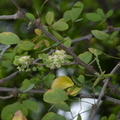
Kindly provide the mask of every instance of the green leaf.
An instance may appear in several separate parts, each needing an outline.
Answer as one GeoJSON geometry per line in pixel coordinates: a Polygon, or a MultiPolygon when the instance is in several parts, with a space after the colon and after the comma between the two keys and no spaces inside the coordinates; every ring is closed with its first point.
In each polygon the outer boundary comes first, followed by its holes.
{"type": "Polygon", "coordinates": [[[82,75],[79,75],[78,79],[77,77],[78,80],[81,84],[84,83],[85,79],[86,78],[82,75]]]}
{"type": "Polygon", "coordinates": [[[43,97],[44,101],[48,103],[54,103],[54,102],[59,100],[63,101],[68,99],[68,97],[65,91],[59,88],[54,88],[56,89],[51,89],[46,92],[43,97]]]}
{"type": "Polygon", "coordinates": [[[98,14],[103,18],[105,18],[105,15],[102,9],[98,8],[97,11],[98,14]]]}
{"type": "Polygon", "coordinates": [[[68,37],[64,38],[64,40],[66,42],[62,43],[67,47],[70,47],[72,42],[72,40],[68,37]]]}
{"type": "Polygon", "coordinates": [[[88,48],[91,53],[95,55],[101,55],[103,52],[97,49],[93,48],[88,48]]]}
{"type": "Polygon", "coordinates": [[[93,30],[91,31],[94,36],[98,39],[103,40],[109,38],[109,35],[106,33],[102,31],[97,30],[93,30]]]}
{"type": "Polygon", "coordinates": [[[22,92],[25,93],[34,88],[35,84],[30,84],[30,86],[27,86],[29,87],[22,92]]]}
{"type": "Polygon", "coordinates": [[[20,42],[20,38],[15,34],[11,32],[3,32],[1,33],[0,34],[0,43],[9,45],[16,44],[20,42]]]}
{"type": "Polygon", "coordinates": [[[36,102],[32,100],[26,100],[22,101],[22,103],[25,107],[34,112],[38,110],[38,106],[37,102],[36,102]]]}
{"type": "Polygon", "coordinates": [[[50,112],[46,114],[45,115],[42,119],[43,120],[52,120],[52,119],[56,114],[52,112],[50,112]]]}
{"type": "Polygon", "coordinates": [[[7,68],[8,68],[12,65],[12,61],[7,60],[3,60],[5,61],[2,61],[2,66],[3,66],[7,68]]]}
{"type": "Polygon", "coordinates": [[[66,120],[65,117],[64,117],[60,115],[56,114],[51,120],[66,120]]]}
{"type": "Polygon", "coordinates": [[[12,61],[14,58],[14,54],[12,53],[4,53],[3,56],[4,58],[12,61]]]}
{"type": "Polygon", "coordinates": [[[80,2],[76,2],[71,10],[70,14],[71,12],[71,17],[72,21],[74,21],[78,18],[81,13],[83,9],[83,4],[80,2]]]}
{"type": "Polygon", "coordinates": [[[87,13],[86,16],[90,21],[94,21],[95,22],[103,20],[102,19],[102,18],[99,14],[95,13],[87,13]]]}
{"type": "Polygon", "coordinates": [[[119,33],[119,31],[114,31],[110,36],[111,38],[115,38],[119,33]]]}
{"type": "Polygon", "coordinates": [[[108,119],[109,120],[115,120],[116,116],[117,115],[111,114],[108,119]]]}
{"type": "Polygon", "coordinates": [[[54,30],[63,31],[68,29],[68,24],[65,22],[61,20],[60,20],[56,22],[52,25],[52,27],[54,30]]]}
{"type": "Polygon", "coordinates": [[[106,13],[106,18],[108,18],[112,16],[113,12],[113,10],[109,10],[107,14],[106,13]]]}
{"type": "Polygon", "coordinates": [[[104,116],[100,119],[103,120],[107,120],[107,118],[108,117],[104,116]]]}
{"type": "Polygon", "coordinates": [[[43,59],[47,59],[48,57],[48,55],[44,53],[40,53],[42,54],[38,54],[38,58],[43,59]]]}
{"type": "Polygon", "coordinates": [[[83,4],[80,2],[76,2],[72,8],[72,9],[65,12],[63,16],[63,17],[65,21],[66,22],[70,20],[74,21],[73,22],[78,18],[81,13],[83,9],[83,4]]]}
{"type": "Polygon", "coordinates": [[[55,101],[53,104],[56,108],[66,111],[70,111],[70,106],[68,106],[68,104],[63,101],[57,100],[59,101],[55,101]]]}
{"type": "Polygon", "coordinates": [[[30,19],[33,20],[35,20],[35,16],[34,15],[30,13],[26,13],[25,16],[30,19]]]}
{"type": "Polygon", "coordinates": [[[26,89],[32,84],[29,79],[25,79],[22,83],[22,87],[19,89],[26,89]]]}
{"type": "Polygon", "coordinates": [[[28,41],[24,41],[20,44],[20,48],[23,50],[32,50],[35,44],[32,42],[28,41]]]}
{"type": "Polygon", "coordinates": [[[71,10],[66,11],[63,15],[63,17],[66,23],[67,22],[70,20],[71,20],[71,10]]]}
{"type": "Polygon", "coordinates": [[[92,54],[90,52],[86,51],[87,52],[82,53],[78,56],[79,58],[80,59],[87,64],[91,61],[92,57],[92,54]]]}
{"type": "Polygon", "coordinates": [[[6,106],[6,107],[4,107],[1,114],[1,118],[2,118],[2,120],[11,120],[11,119],[16,111],[21,110],[23,112],[24,116],[27,116],[28,113],[28,110],[20,102],[17,102],[6,106]],[[10,116],[8,117],[8,116],[10,116]],[[9,117],[11,117],[9,118],[9,117]]]}
{"type": "Polygon", "coordinates": [[[53,30],[52,29],[52,33],[58,40],[62,41],[63,39],[63,38],[60,34],[53,30]]]}
{"type": "Polygon", "coordinates": [[[82,120],[81,116],[82,115],[78,114],[77,120],[82,120]]]}
{"type": "Polygon", "coordinates": [[[52,12],[47,12],[46,17],[46,21],[48,25],[51,25],[53,23],[54,17],[54,13],[52,12]]]}

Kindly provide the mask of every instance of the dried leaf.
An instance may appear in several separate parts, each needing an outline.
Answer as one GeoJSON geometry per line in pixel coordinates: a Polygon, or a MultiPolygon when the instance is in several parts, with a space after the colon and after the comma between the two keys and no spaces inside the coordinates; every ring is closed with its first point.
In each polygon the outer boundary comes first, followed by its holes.
{"type": "Polygon", "coordinates": [[[25,116],[23,115],[22,111],[18,110],[19,111],[15,111],[17,112],[15,113],[13,118],[11,119],[14,120],[27,120],[25,116]]]}

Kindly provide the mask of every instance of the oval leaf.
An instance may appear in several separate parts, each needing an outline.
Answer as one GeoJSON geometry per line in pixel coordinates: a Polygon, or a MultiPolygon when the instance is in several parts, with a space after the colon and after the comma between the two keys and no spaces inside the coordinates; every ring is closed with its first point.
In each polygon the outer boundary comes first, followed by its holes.
{"type": "Polygon", "coordinates": [[[63,101],[57,100],[59,101],[55,101],[53,104],[56,108],[66,111],[70,111],[70,106],[69,108],[68,104],[63,101]]]}
{"type": "Polygon", "coordinates": [[[41,30],[39,29],[35,29],[34,32],[38,35],[40,36],[41,34],[41,30]]]}
{"type": "Polygon", "coordinates": [[[104,116],[100,119],[103,120],[107,120],[107,118],[108,117],[104,116]]]}
{"type": "Polygon", "coordinates": [[[78,114],[77,120],[82,120],[81,116],[82,115],[78,114]]]}
{"type": "Polygon", "coordinates": [[[53,30],[52,29],[52,33],[58,40],[62,41],[63,39],[63,38],[60,34],[53,30]]]}
{"type": "Polygon", "coordinates": [[[98,8],[97,11],[98,14],[103,18],[105,18],[105,15],[102,9],[98,8]]]}
{"type": "Polygon", "coordinates": [[[35,44],[29,41],[24,41],[20,44],[20,48],[23,50],[32,50],[35,44]]]}
{"type": "Polygon", "coordinates": [[[28,112],[28,110],[19,102],[18,102],[11,104],[6,106],[6,107],[3,108],[1,115],[2,120],[10,120],[13,116],[13,115],[16,111],[21,110],[23,112],[24,116],[27,116],[28,112]],[[12,117],[11,115],[12,113],[12,117]],[[9,115],[9,119],[8,117],[9,115]],[[10,119],[10,117],[11,117],[11,118],[10,119]]]}
{"type": "Polygon", "coordinates": [[[43,120],[52,120],[52,119],[56,114],[52,112],[50,112],[46,114],[45,115],[42,119],[43,120]]]}
{"type": "Polygon", "coordinates": [[[46,21],[48,25],[51,25],[54,19],[54,13],[52,12],[47,12],[46,17],[46,21]]]}
{"type": "Polygon", "coordinates": [[[97,49],[93,48],[88,48],[91,53],[95,55],[98,54],[96,55],[101,55],[103,52],[97,49]]]}
{"type": "Polygon", "coordinates": [[[26,13],[25,16],[30,19],[32,20],[36,20],[35,19],[34,15],[30,13],[26,13]]]}
{"type": "Polygon", "coordinates": [[[70,47],[72,42],[72,40],[68,37],[64,38],[65,42],[63,43],[66,47],[70,47]]]}
{"type": "Polygon", "coordinates": [[[0,43],[9,45],[16,44],[20,42],[20,38],[15,34],[11,32],[2,32],[4,33],[0,33],[0,43]]]}
{"type": "Polygon", "coordinates": [[[66,76],[61,76],[57,78],[56,78],[53,82],[51,86],[51,88],[59,88],[64,89],[70,87],[74,85],[73,81],[68,77],[66,76]]]}
{"type": "Polygon", "coordinates": [[[49,45],[50,47],[50,44],[48,40],[43,40],[45,45],[48,47],[49,45]]]}
{"type": "Polygon", "coordinates": [[[112,16],[113,12],[113,10],[109,10],[107,14],[106,13],[106,18],[108,18],[112,16]]]}
{"type": "Polygon", "coordinates": [[[28,86],[28,88],[23,91],[23,93],[27,92],[33,88],[34,88],[35,84],[30,84],[30,86],[28,86]]]}
{"type": "Polygon", "coordinates": [[[39,41],[34,47],[34,49],[37,49],[42,45],[43,41],[39,41]]]}
{"type": "Polygon", "coordinates": [[[69,10],[65,12],[63,16],[63,17],[65,21],[66,22],[70,20],[71,20],[71,10],[69,10]]]}
{"type": "Polygon", "coordinates": [[[63,101],[68,99],[68,97],[65,91],[59,88],[54,88],[56,89],[51,89],[44,94],[43,98],[45,102],[50,103],[54,103],[54,102],[59,100],[63,101]]]}
{"type": "Polygon", "coordinates": [[[100,21],[102,20],[102,17],[96,13],[87,13],[86,16],[90,21],[95,21],[93,22],[100,21]]]}
{"type": "Polygon", "coordinates": [[[22,103],[25,107],[32,111],[33,111],[33,112],[38,110],[38,106],[37,102],[36,102],[32,100],[24,100],[22,103]]]}
{"type": "Polygon", "coordinates": [[[56,114],[53,118],[52,120],[66,120],[65,117],[64,117],[60,115],[56,114]]]}
{"type": "Polygon", "coordinates": [[[78,79],[79,83],[82,83],[80,84],[84,83],[85,79],[86,78],[82,75],[79,75],[78,79]]]}
{"type": "Polygon", "coordinates": [[[117,115],[111,114],[108,119],[109,120],[115,120],[116,116],[117,115]]]}
{"type": "Polygon", "coordinates": [[[68,95],[74,96],[78,94],[82,88],[80,87],[76,87],[74,86],[70,88],[69,87],[67,91],[68,95]]]}
{"type": "Polygon", "coordinates": [[[60,20],[56,22],[52,25],[52,27],[54,30],[63,31],[68,29],[68,24],[65,22],[60,20]]]}
{"type": "Polygon", "coordinates": [[[78,56],[81,60],[87,64],[91,61],[92,57],[92,54],[91,53],[87,51],[87,52],[82,53],[78,56]]]}
{"type": "Polygon", "coordinates": [[[78,18],[81,13],[83,9],[83,4],[80,2],[76,2],[70,12],[72,21],[74,21],[78,18]]]}
{"type": "Polygon", "coordinates": [[[91,31],[92,33],[96,38],[101,40],[109,38],[109,35],[106,33],[102,31],[97,30],[93,30],[91,31]]]}

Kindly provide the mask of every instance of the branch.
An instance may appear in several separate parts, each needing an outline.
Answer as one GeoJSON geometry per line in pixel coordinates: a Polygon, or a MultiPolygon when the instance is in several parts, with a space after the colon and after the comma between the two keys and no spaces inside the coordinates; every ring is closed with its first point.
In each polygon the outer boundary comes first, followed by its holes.
{"type": "Polygon", "coordinates": [[[20,71],[17,71],[8,76],[4,78],[0,79],[0,84],[4,84],[5,83],[9,80],[16,76],[16,75],[20,73],[20,71]]]}
{"type": "MultiPolygon", "coordinates": [[[[0,87],[0,91],[3,92],[7,92],[20,93],[24,92],[24,90],[23,89],[9,88],[4,87],[0,87]]],[[[32,90],[25,92],[27,93],[31,93],[42,94],[46,92],[43,90],[32,90]]]]}
{"type": "MultiPolygon", "coordinates": [[[[102,96],[101,100],[108,101],[112,103],[120,106],[120,100],[116,99],[113,98],[105,95],[103,96],[102,96]]],[[[98,99],[99,97],[99,95],[89,94],[80,94],[76,96],[80,98],[82,98],[80,99],[85,98],[98,99]]]]}
{"type": "Polygon", "coordinates": [[[7,99],[14,97],[14,95],[12,94],[8,96],[0,96],[0,99],[4,100],[7,99]]]}
{"type": "MultiPolygon", "coordinates": [[[[25,90],[22,89],[10,88],[3,87],[0,87],[0,92],[11,92],[15,94],[17,93],[21,93],[25,90]]],[[[115,99],[108,96],[102,96],[102,100],[105,100],[115,104],[120,105],[120,100],[115,99]]],[[[95,99],[96,97],[96,100],[99,96],[98,95],[88,94],[80,94],[75,97],[84,98],[88,98],[95,99]]],[[[27,93],[41,94],[43,94],[46,92],[43,90],[31,90],[26,92],[27,93]]],[[[0,97],[0,99],[7,99],[12,97],[15,95],[12,96],[11,94],[10,96],[0,97]]]]}
{"type": "MultiPolygon", "coordinates": [[[[94,37],[91,33],[90,35],[88,35],[78,38],[72,40],[72,44],[78,42],[85,40],[90,40],[94,37]]],[[[103,31],[103,32],[108,33],[110,33],[116,31],[120,31],[120,28],[119,27],[115,28],[112,27],[111,29],[111,25],[108,29],[103,31]]]]}
{"type": "MultiPolygon", "coordinates": [[[[102,89],[97,101],[96,106],[95,110],[94,108],[90,118],[90,120],[93,120],[98,108],[98,106],[100,102],[100,99],[101,101],[103,94],[104,96],[104,92],[106,88],[109,81],[110,77],[108,77],[103,81],[105,82],[102,89]]],[[[120,66],[120,62],[119,62],[110,73],[110,74],[114,74],[118,69],[120,66]]]]}
{"type": "Polygon", "coordinates": [[[19,19],[23,18],[24,15],[23,12],[19,11],[18,12],[12,15],[4,15],[0,16],[0,20],[3,19],[7,20],[8,19],[19,19]]]}

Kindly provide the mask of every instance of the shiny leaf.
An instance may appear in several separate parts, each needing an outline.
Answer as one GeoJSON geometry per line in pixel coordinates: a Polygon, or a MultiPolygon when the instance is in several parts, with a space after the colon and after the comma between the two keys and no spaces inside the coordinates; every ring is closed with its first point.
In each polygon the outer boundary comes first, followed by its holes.
{"type": "Polygon", "coordinates": [[[66,76],[61,76],[57,78],[56,78],[53,82],[51,86],[51,88],[59,88],[64,89],[70,87],[74,85],[73,81],[68,77],[66,76]]]}

